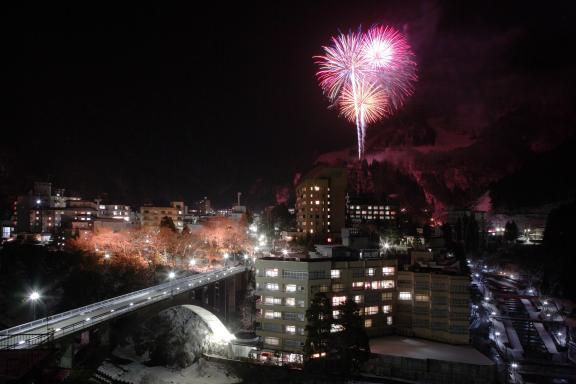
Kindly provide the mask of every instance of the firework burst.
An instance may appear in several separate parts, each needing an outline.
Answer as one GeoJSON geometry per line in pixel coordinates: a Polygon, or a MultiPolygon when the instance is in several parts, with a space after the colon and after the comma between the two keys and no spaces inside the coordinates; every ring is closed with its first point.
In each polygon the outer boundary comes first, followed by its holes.
{"type": "Polygon", "coordinates": [[[317,75],[320,86],[332,105],[339,107],[341,114],[356,125],[358,137],[358,159],[363,157],[366,126],[390,115],[404,104],[405,100],[413,93],[417,67],[410,46],[404,36],[393,28],[381,26],[374,26],[365,33],[358,31],[332,37],[332,46],[324,46],[324,55],[314,57],[319,67],[317,75]]]}

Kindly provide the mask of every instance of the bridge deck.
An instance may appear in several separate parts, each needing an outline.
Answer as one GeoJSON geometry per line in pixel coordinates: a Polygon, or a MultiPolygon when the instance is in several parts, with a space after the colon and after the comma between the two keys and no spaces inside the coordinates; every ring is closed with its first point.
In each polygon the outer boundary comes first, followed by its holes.
{"type": "Polygon", "coordinates": [[[245,271],[244,265],[230,268],[213,271],[182,278],[117,297],[35,321],[0,331],[0,349],[30,349],[50,339],[56,339],[91,327],[99,323],[104,322],[149,305],[168,299],[173,295],[182,293],[226,278],[245,271]]]}

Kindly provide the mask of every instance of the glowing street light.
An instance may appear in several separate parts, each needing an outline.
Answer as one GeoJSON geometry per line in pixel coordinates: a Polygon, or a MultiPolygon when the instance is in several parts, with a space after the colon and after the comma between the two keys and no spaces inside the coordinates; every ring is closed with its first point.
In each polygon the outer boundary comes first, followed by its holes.
{"type": "Polygon", "coordinates": [[[512,369],[517,369],[518,367],[518,363],[514,362],[512,362],[510,366],[511,366],[512,369]]]}
{"type": "Polygon", "coordinates": [[[34,301],[38,300],[40,298],[40,294],[36,291],[33,291],[29,296],[29,300],[34,301]]]}
{"type": "Polygon", "coordinates": [[[170,271],[168,275],[169,279],[173,279],[177,276],[176,275],[174,271],[170,271]]]}
{"type": "Polygon", "coordinates": [[[288,250],[287,249],[284,249],[283,248],[282,253],[284,256],[288,255],[288,250]]]}
{"type": "Polygon", "coordinates": [[[223,257],[226,261],[229,257],[229,254],[228,253],[224,253],[223,257]]]}
{"type": "Polygon", "coordinates": [[[110,253],[106,252],[104,256],[106,258],[104,259],[109,259],[110,257],[110,253]]]}
{"type": "Polygon", "coordinates": [[[33,292],[32,291],[28,297],[29,302],[30,301],[32,308],[33,320],[36,320],[36,304],[39,299],[41,297],[39,293],[40,292],[34,291],[33,292]]]}

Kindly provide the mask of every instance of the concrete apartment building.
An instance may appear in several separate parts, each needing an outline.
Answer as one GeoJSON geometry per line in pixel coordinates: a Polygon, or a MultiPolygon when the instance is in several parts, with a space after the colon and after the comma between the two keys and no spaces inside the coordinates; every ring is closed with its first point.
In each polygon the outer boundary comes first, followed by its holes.
{"type": "Polygon", "coordinates": [[[176,228],[180,231],[183,229],[184,223],[184,217],[186,213],[186,208],[183,202],[171,202],[169,206],[144,206],[140,208],[140,222],[142,227],[159,227],[162,220],[165,216],[171,218],[176,228]]]}
{"type": "Polygon", "coordinates": [[[306,338],[305,329],[306,323],[305,314],[311,300],[317,292],[324,292],[331,300],[335,319],[339,314],[338,306],[349,300],[353,300],[359,305],[367,334],[372,337],[396,333],[405,336],[414,336],[454,344],[469,344],[469,278],[466,274],[440,268],[424,268],[413,265],[399,270],[395,259],[353,259],[308,258],[296,259],[264,258],[256,260],[256,284],[258,329],[256,333],[262,337],[264,350],[280,351],[284,360],[289,362],[296,356],[301,356],[306,338]]]}
{"type": "Polygon", "coordinates": [[[395,304],[396,264],[394,260],[377,259],[363,260],[333,260],[324,258],[312,259],[285,259],[265,258],[256,260],[256,279],[257,313],[259,325],[257,334],[262,337],[265,349],[283,352],[287,362],[301,357],[306,338],[305,331],[306,322],[305,313],[310,302],[316,293],[323,292],[331,298],[334,309],[333,315],[336,319],[339,315],[338,306],[349,300],[354,300],[360,307],[368,335],[373,336],[389,334],[393,333],[393,308],[395,304]]]}
{"type": "Polygon", "coordinates": [[[297,227],[297,232],[305,234],[309,234],[318,238],[328,238],[335,234],[339,234],[341,229],[345,226],[345,212],[347,181],[347,169],[323,166],[318,166],[311,171],[300,181],[296,187],[296,204],[295,208],[297,227]]]}
{"type": "Polygon", "coordinates": [[[411,267],[411,271],[398,271],[397,280],[398,293],[396,311],[396,327],[397,333],[407,336],[414,336],[454,344],[469,344],[470,301],[469,284],[469,277],[464,274],[426,268],[411,267]]]}

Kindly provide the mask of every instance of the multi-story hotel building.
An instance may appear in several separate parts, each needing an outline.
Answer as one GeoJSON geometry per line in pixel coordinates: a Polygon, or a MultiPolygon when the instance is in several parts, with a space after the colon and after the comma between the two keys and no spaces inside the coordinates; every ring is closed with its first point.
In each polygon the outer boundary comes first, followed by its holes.
{"type": "Polygon", "coordinates": [[[400,272],[395,259],[356,259],[344,260],[325,258],[286,259],[278,258],[264,258],[256,260],[256,285],[258,325],[256,333],[262,338],[264,350],[272,350],[281,354],[281,359],[286,362],[301,358],[306,337],[306,311],[314,295],[319,292],[325,293],[331,300],[335,319],[340,315],[338,307],[348,300],[354,300],[360,308],[368,336],[378,336],[395,333],[407,336],[415,336],[455,344],[469,344],[469,278],[466,274],[436,269],[416,269],[412,267],[400,272]]]}
{"type": "Polygon", "coordinates": [[[296,212],[297,232],[309,234],[319,238],[329,237],[333,234],[339,234],[341,229],[345,226],[345,196],[347,185],[347,171],[343,168],[339,168],[319,166],[306,175],[296,186],[296,212]]]}
{"type": "Polygon", "coordinates": [[[392,333],[394,324],[393,311],[395,300],[396,264],[394,260],[377,259],[365,260],[333,260],[324,258],[291,260],[268,258],[256,260],[256,277],[257,313],[259,325],[257,334],[262,337],[264,348],[283,352],[288,361],[295,356],[301,356],[306,338],[305,329],[306,323],[305,314],[310,302],[316,293],[323,292],[331,299],[335,319],[340,315],[338,307],[348,300],[354,300],[361,309],[365,327],[369,336],[374,336],[392,333]]]}

